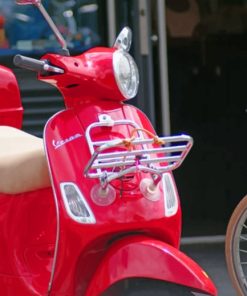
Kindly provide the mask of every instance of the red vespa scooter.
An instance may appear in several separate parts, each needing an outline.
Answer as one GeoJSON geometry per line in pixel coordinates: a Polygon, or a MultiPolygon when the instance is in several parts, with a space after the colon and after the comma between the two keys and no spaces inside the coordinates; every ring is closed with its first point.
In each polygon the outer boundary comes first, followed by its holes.
{"type": "MultiPolygon", "coordinates": [[[[51,84],[59,89],[64,98],[66,109],[56,114],[47,122],[44,133],[44,150],[42,140],[12,127],[8,127],[6,122],[1,122],[0,131],[0,263],[0,285],[1,295],[8,296],[16,295],[21,296],[38,295],[61,296],[111,296],[190,295],[194,292],[217,296],[216,288],[205,272],[193,261],[179,250],[181,230],[181,210],[177,190],[171,171],[180,165],[192,146],[192,139],[185,135],[170,137],[158,137],[146,116],[139,109],[122,103],[137,94],[139,80],[137,67],[133,59],[128,53],[131,41],[131,31],[126,27],[119,35],[113,48],[94,48],[78,56],[70,57],[65,42],[44,9],[40,0],[18,0],[18,4],[32,4],[38,7],[54,31],[63,48],[62,54],[46,54],[40,61],[19,55],[15,57],[15,65],[39,72],[38,79],[51,84]]],[[[11,91],[17,84],[10,84],[7,89],[11,91]]]]}

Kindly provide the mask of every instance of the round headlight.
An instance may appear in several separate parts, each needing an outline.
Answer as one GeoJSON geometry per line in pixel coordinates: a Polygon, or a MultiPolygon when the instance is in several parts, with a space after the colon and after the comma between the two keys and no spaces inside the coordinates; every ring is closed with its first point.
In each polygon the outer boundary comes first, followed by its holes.
{"type": "Polygon", "coordinates": [[[120,91],[122,94],[126,99],[130,99],[136,96],[138,90],[139,82],[139,74],[137,66],[133,58],[125,51],[121,50],[118,50],[114,52],[113,57],[113,66],[115,78],[120,91]]]}

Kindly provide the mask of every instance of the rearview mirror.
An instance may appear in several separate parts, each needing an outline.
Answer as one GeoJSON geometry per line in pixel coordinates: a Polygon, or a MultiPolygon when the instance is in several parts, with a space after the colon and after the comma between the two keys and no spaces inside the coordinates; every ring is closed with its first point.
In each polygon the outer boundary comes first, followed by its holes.
{"type": "Polygon", "coordinates": [[[37,6],[41,4],[41,0],[16,0],[16,3],[19,5],[29,5],[27,4],[35,5],[37,6]]]}

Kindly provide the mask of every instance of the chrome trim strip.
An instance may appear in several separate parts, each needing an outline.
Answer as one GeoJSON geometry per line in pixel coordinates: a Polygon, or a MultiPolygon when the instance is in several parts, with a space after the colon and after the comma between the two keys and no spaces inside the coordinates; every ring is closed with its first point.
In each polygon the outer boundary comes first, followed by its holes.
{"type": "Polygon", "coordinates": [[[48,294],[49,294],[51,290],[55,272],[57,258],[59,242],[60,234],[59,236],[60,230],[60,225],[59,210],[57,196],[55,190],[53,178],[51,170],[51,168],[48,156],[46,142],[46,132],[48,123],[56,116],[61,113],[65,111],[66,110],[62,110],[53,115],[46,123],[44,129],[43,136],[44,148],[47,161],[50,178],[51,183],[52,187],[55,205],[56,213],[57,226],[56,235],[56,240],[55,245],[54,256],[53,260],[51,273],[48,288],[48,294]]]}

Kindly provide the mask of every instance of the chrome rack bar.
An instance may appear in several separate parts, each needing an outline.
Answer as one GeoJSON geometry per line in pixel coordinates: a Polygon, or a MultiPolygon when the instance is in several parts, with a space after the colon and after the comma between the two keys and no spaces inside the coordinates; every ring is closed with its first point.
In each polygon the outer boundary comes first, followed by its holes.
{"type": "MultiPolygon", "coordinates": [[[[129,151],[119,151],[108,153],[102,153],[107,149],[120,146],[123,140],[117,140],[105,142],[95,150],[84,172],[87,177],[92,178],[100,178],[104,171],[104,176],[107,175],[108,181],[122,176],[129,173],[137,170],[146,171],[152,171],[152,173],[161,174],[168,171],[173,170],[180,166],[191,148],[193,143],[193,141],[191,137],[184,135],[171,137],[159,138],[167,144],[167,142],[173,144],[177,142],[186,142],[186,145],[181,145],[158,148],[133,150],[129,151]],[[110,168],[114,169],[119,168],[120,172],[109,171],[110,168]],[[156,154],[156,157],[151,157],[152,154],[156,154]],[[138,156],[143,156],[138,158],[138,162],[136,158],[138,156]],[[175,155],[171,155],[171,153],[175,153],[175,155]],[[162,153],[162,156],[157,156],[162,153]],[[98,172],[92,172],[96,170],[98,172]],[[168,138],[168,141],[165,140],[168,138]]],[[[139,146],[143,142],[147,143],[147,139],[143,140],[133,141],[132,146],[135,141],[139,146]]],[[[149,138],[148,141],[150,143],[149,138]]]]}
{"type": "Polygon", "coordinates": [[[90,151],[92,156],[85,168],[84,171],[85,176],[89,178],[99,178],[100,181],[106,184],[127,174],[139,171],[151,173],[153,175],[161,175],[166,172],[176,169],[181,165],[193,144],[193,140],[190,136],[184,135],[161,137],[147,138],[147,134],[134,122],[130,120],[112,120],[110,116],[104,114],[99,116],[99,122],[92,123],[86,130],[86,136],[90,151]],[[93,141],[91,135],[92,128],[101,127],[111,127],[121,125],[130,126],[132,129],[136,129],[137,136],[131,139],[125,138],[112,139],[97,141],[93,141]],[[131,145],[126,147],[126,140],[131,145]],[[122,152],[122,148],[127,149],[122,152]],[[111,152],[107,151],[111,148],[111,152]]]}

